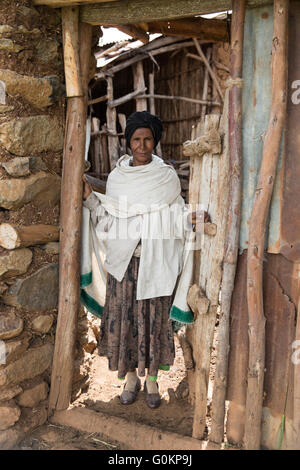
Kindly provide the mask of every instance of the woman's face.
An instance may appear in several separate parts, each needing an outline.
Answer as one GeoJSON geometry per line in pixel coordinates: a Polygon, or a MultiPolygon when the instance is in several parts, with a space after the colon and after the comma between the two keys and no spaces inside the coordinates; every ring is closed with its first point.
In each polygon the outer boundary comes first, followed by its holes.
{"type": "Polygon", "coordinates": [[[133,165],[135,166],[140,165],[144,165],[150,163],[152,159],[152,155],[154,147],[154,140],[153,135],[151,129],[147,128],[138,128],[132,135],[130,141],[130,146],[132,151],[133,157],[133,165]]]}

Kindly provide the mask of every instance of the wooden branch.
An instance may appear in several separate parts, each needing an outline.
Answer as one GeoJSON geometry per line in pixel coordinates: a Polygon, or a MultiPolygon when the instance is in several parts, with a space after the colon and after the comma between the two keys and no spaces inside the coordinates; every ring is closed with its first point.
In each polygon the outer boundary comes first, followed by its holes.
{"type": "Polygon", "coordinates": [[[43,224],[27,226],[18,226],[6,223],[0,224],[0,246],[4,248],[9,250],[14,249],[21,247],[25,247],[37,245],[42,244],[49,242],[56,241],[59,239],[59,227],[51,225],[43,225],[43,224]]]}
{"type": "MultiPolygon", "coordinates": [[[[111,108],[107,106],[106,116],[107,120],[107,128],[110,134],[108,137],[108,151],[111,170],[114,168],[119,157],[119,145],[118,136],[115,137],[111,134],[117,134],[116,125],[116,108],[111,108]]],[[[108,101],[113,101],[113,78],[107,76],[107,91],[108,101]]]]}
{"type": "Polygon", "coordinates": [[[216,87],[222,101],[222,103],[224,99],[223,94],[221,89],[217,78],[211,67],[204,54],[201,48],[201,46],[196,38],[193,38],[193,40],[199,55],[206,66],[211,77],[216,87]]]}
{"type": "MultiPolygon", "coordinates": [[[[155,92],[155,88],[154,73],[150,73],[149,76],[149,89],[150,95],[152,95],[154,96],[155,92]]],[[[154,115],[155,115],[155,102],[154,97],[151,97],[150,96],[149,101],[150,113],[154,115]]],[[[156,152],[159,156],[163,156],[162,155],[161,143],[159,142],[156,147],[156,152]]]]}
{"type": "Polygon", "coordinates": [[[89,100],[87,104],[90,105],[106,101],[108,99],[107,95],[107,94],[100,97],[90,100],[89,100]]]}
{"type": "MultiPolygon", "coordinates": [[[[73,374],[77,318],[80,302],[79,298],[80,290],[80,260],[81,238],[82,200],[82,176],[84,172],[87,109],[85,96],[68,98],[67,109],[62,175],[60,223],[61,227],[60,236],[59,283],[58,314],[57,320],[56,336],[52,368],[51,381],[48,409],[48,417],[52,414],[54,410],[60,410],[68,408],[71,397],[73,374]]],[[[83,31],[80,31],[81,45],[85,51],[91,51],[91,36],[89,28],[84,27],[83,31]]],[[[81,60],[80,66],[81,70],[89,70],[90,53],[81,54],[77,49],[77,53],[81,60]]],[[[77,29],[77,17],[73,16],[72,31],[77,29]]],[[[81,84],[83,91],[87,90],[87,82],[81,84]]],[[[70,76],[66,74],[66,82],[70,81],[70,76]]],[[[63,8],[62,13],[63,17],[66,15],[63,8]]],[[[80,77],[88,77],[84,73],[80,77]]],[[[62,28],[66,28],[65,21],[62,28]]]]}
{"type": "Polygon", "coordinates": [[[182,328],[184,329],[180,329],[177,333],[177,336],[182,350],[184,361],[185,366],[187,370],[193,370],[194,368],[194,363],[192,351],[192,347],[190,343],[188,341],[185,334],[185,327],[182,328]]]}
{"type": "MultiPolygon", "coordinates": [[[[115,3],[107,2],[99,5],[92,3],[81,7],[81,21],[96,25],[109,23],[118,24],[125,24],[156,21],[190,17],[197,15],[227,10],[231,10],[231,0],[160,0],[146,0],[122,0],[115,3]]],[[[247,4],[251,7],[270,4],[270,0],[248,0],[247,4]]],[[[50,1],[48,0],[37,0],[40,1],[50,1]]],[[[52,0],[56,2],[61,0],[52,0]]]]}
{"type": "Polygon", "coordinates": [[[79,11],[79,7],[67,7],[62,9],[62,17],[63,39],[64,61],[65,72],[66,90],[67,97],[83,96],[82,86],[80,72],[79,43],[78,21],[79,11]]]}
{"type": "Polygon", "coordinates": [[[157,49],[152,50],[150,49],[140,54],[135,55],[129,59],[121,62],[114,66],[109,65],[105,66],[104,71],[97,74],[96,73],[96,77],[101,78],[106,78],[106,73],[114,74],[132,65],[141,60],[148,59],[149,57],[149,53],[151,50],[151,55],[154,56],[175,50],[186,47],[192,46],[194,45],[192,41],[185,41],[183,42],[177,43],[161,47],[157,49]]]}
{"type": "Polygon", "coordinates": [[[122,131],[123,137],[121,140],[121,148],[122,154],[125,154],[127,150],[127,143],[125,137],[124,139],[125,134],[126,124],[126,115],[122,113],[118,113],[118,117],[119,121],[122,131]]]}
{"type": "Polygon", "coordinates": [[[215,41],[228,42],[227,24],[226,20],[212,19],[208,19],[199,17],[195,18],[191,17],[192,18],[173,20],[152,22],[148,23],[148,29],[149,33],[158,33],[165,34],[170,36],[174,35],[178,35],[189,38],[193,37],[215,41]]]}
{"type": "Polygon", "coordinates": [[[123,104],[143,94],[147,89],[148,88],[144,87],[143,88],[136,90],[125,95],[124,96],[114,100],[109,100],[108,103],[108,107],[110,108],[114,108],[123,104]]]}
{"type": "Polygon", "coordinates": [[[247,293],[249,324],[249,361],[244,442],[246,449],[260,449],[261,439],[261,425],[263,398],[263,390],[265,359],[265,320],[263,308],[263,288],[262,284],[263,266],[266,226],[275,178],[280,146],[286,113],[287,79],[287,42],[288,0],[274,0],[274,13],[272,55],[272,103],[268,126],[264,140],[261,165],[250,221],[249,232],[249,240],[247,258],[247,293]]]}
{"type": "MultiPolygon", "coordinates": [[[[145,87],[144,73],[143,66],[143,61],[138,62],[132,66],[133,74],[133,84],[134,88],[136,91],[140,91],[144,89],[145,87]]],[[[140,93],[139,97],[137,94],[136,101],[136,111],[142,111],[147,110],[147,101],[140,93]]]]}
{"type": "Polygon", "coordinates": [[[162,99],[177,100],[184,101],[197,104],[205,104],[210,105],[219,106],[223,105],[219,102],[217,102],[206,100],[201,100],[192,98],[177,96],[164,95],[152,94],[154,95],[147,94],[143,94],[145,95],[141,95],[141,97],[149,98],[162,99]]]}
{"type": "Polygon", "coordinates": [[[136,39],[141,40],[146,45],[149,41],[149,35],[136,25],[116,25],[113,27],[115,27],[126,34],[136,39]]]}
{"type": "MultiPolygon", "coordinates": [[[[228,122],[230,170],[229,183],[229,206],[226,230],[225,253],[223,267],[223,275],[221,293],[221,310],[218,337],[217,357],[212,404],[212,427],[209,439],[214,442],[221,443],[224,437],[225,402],[226,397],[228,365],[230,319],[230,309],[237,263],[241,210],[242,186],[242,87],[234,86],[229,89],[229,114],[224,116],[228,122]]],[[[231,29],[230,73],[233,78],[239,80],[242,76],[243,52],[244,24],[246,0],[234,0],[231,29]]]]}

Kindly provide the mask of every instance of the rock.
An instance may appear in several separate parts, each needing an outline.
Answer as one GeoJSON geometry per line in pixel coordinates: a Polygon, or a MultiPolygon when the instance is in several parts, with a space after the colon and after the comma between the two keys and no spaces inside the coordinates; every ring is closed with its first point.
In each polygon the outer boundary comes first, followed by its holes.
{"type": "Polygon", "coordinates": [[[1,163],[2,166],[10,176],[17,177],[30,175],[31,170],[47,170],[47,166],[40,157],[16,157],[9,161],[1,163]]]}
{"type": "Polygon", "coordinates": [[[82,382],[80,381],[84,380],[89,377],[90,368],[91,364],[91,357],[89,353],[84,352],[84,354],[80,357],[74,361],[74,371],[72,381],[73,384],[77,382],[82,382]]]}
{"type": "Polygon", "coordinates": [[[2,298],[4,303],[29,310],[39,310],[41,311],[56,308],[58,299],[58,264],[48,264],[37,271],[33,274],[26,278],[17,280],[5,293],[2,298]]]}
{"type": "Polygon", "coordinates": [[[20,408],[19,408],[13,400],[9,400],[11,401],[4,402],[0,402],[0,429],[1,431],[6,429],[14,425],[19,419],[21,412],[20,408]]]}
{"type": "Polygon", "coordinates": [[[94,334],[92,330],[89,329],[88,332],[80,337],[79,342],[83,348],[86,352],[92,354],[96,348],[97,346],[97,341],[94,334]]]}
{"type": "Polygon", "coordinates": [[[63,147],[63,129],[61,124],[56,116],[40,115],[10,120],[0,125],[0,143],[11,153],[20,156],[26,156],[33,153],[39,153],[45,151],[60,151],[63,147]]]}
{"type": "Polygon", "coordinates": [[[5,314],[0,315],[0,340],[9,339],[18,336],[23,330],[23,319],[13,313],[8,314],[10,315],[5,314]]]}
{"type": "Polygon", "coordinates": [[[29,165],[29,158],[27,157],[16,157],[10,161],[1,163],[1,165],[6,171],[10,176],[18,177],[22,176],[26,176],[30,174],[29,165]]]}
{"type": "Polygon", "coordinates": [[[12,26],[6,25],[0,25],[0,35],[8,33],[10,33],[15,29],[12,26]]]}
{"type": "Polygon", "coordinates": [[[0,39],[0,50],[5,50],[9,52],[12,52],[17,53],[24,49],[25,49],[25,44],[24,46],[19,44],[14,43],[11,39],[6,39],[2,38],[4,39],[0,39]]]}
{"type": "Polygon", "coordinates": [[[44,405],[40,405],[39,407],[33,410],[29,408],[24,408],[22,411],[22,415],[17,423],[14,427],[1,432],[0,433],[0,450],[7,450],[11,449],[26,436],[25,435],[37,427],[42,425],[46,422],[47,418],[47,411],[44,405]]]}
{"type": "Polygon", "coordinates": [[[8,289],[8,285],[3,282],[0,282],[0,295],[1,295],[8,289]]]}
{"type": "Polygon", "coordinates": [[[6,366],[12,362],[20,358],[27,349],[31,338],[31,333],[27,332],[26,336],[14,341],[6,341],[5,344],[5,354],[6,356],[4,361],[3,362],[4,366],[0,366],[0,368],[2,368],[6,366]]]}
{"type": "Polygon", "coordinates": [[[10,400],[23,391],[22,387],[18,385],[15,386],[1,391],[0,392],[0,402],[2,401],[6,401],[10,400]]]}
{"type": "Polygon", "coordinates": [[[0,255],[0,279],[3,279],[20,275],[26,273],[31,263],[32,259],[32,253],[30,249],[26,248],[21,248],[19,249],[11,250],[4,253],[0,255]]]}
{"type": "Polygon", "coordinates": [[[60,200],[60,176],[41,171],[35,174],[30,175],[28,178],[0,180],[0,206],[9,209],[17,209],[30,202],[34,202],[43,207],[54,205],[60,200]]]}
{"type": "Polygon", "coordinates": [[[59,242],[49,242],[41,246],[41,248],[45,250],[47,253],[54,254],[59,254],[59,242]]]}
{"type": "Polygon", "coordinates": [[[29,30],[22,25],[19,25],[16,31],[15,31],[16,33],[25,34],[31,34],[31,35],[35,34],[37,35],[41,34],[41,31],[37,28],[32,29],[34,30],[29,30]]]}
{"type": "Polygon", "coordinates": [[[2,114],[10,112],[14,110],[14,107],[13,106],[3,105],[0,104],[0,114],[2,114]]]}
{"type": "Polygon", "coordinates": [[[59,45],[58,41],[54,40],[41,39],[41,40],[36,43],[35,48],[35,53],[40,62],[45,63],[57,62],[60,61],[59,50],[59,45]]]}
{"type": "Polygon", "coordinates": [[[47,343],[42,346],[28,350],[21,358],[5,367],[4,369],[0,370],[0,386],[2,388],[18,384],[26,380],[37,376],[43,373],[52,364],[53,348],[53,344],[47,343]]]}
{"type": "Polygon", "coordinates": [[[48,333],[52,326],[53,322],[53,316],[51,315],[41,315],[36,318],[33,321],[31,325],[32,329],[37,332],[40,333],[44,334],[48,333]]]}
{"type": "Polygon", "coordinates": [[[0,69],[0,80],[4,82],[6,86],[6,93],[11,96],[21,95],[26,101],[39,108],[47,107],[54,103],[63,93],[57,91],[64,89],[60,83],[58,76],[52,76],[41,78],[37,78],[30,76],[21,75],[12,71],[4,69],[0,69]]]}
{"type": "Polygon", "coordinates": [[[21,394],[18,396],[16,400],[19,406],[34,408],[39,404],[39,402],[46,399],[48,394],[48,390],[49,388],[46,382],[45,383],[44,381],[39,384],[31,388],[26,390],[21,394]]]}

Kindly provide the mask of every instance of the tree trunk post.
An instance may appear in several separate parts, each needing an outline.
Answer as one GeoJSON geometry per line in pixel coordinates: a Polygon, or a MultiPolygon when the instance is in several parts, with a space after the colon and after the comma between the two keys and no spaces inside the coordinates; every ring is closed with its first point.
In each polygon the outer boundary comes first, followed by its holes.
{"type": "MultiPolygon", "coordinates": [[[[84,164],[86,133],[86,120],[87,114],[85,89],[87,88],[87,83],[83,83],[80,68],[84,71],[89,69],[90,52],[80,56],[79,39],[79,7],[64,7],[62,11],[62,20],[64,44],[64,60],[68,102],[66,122],[61,193],[60,235],[59,282],[58,315],[49,400],[48,415],[52,414],[54,410],[60,410],[68,408],[71,399],[76,333],[76,321],[79,308],[80,276],[81,222],[82,216],[82,177],[84,170],[84,164]],[[75,58],[76,68],[74,68],[74,63],[69,59],[71,50],[75,58]]],[[[80,44],[88,52],[91,48],[91,35],[80,32],[80,44]]],[[[87,33],[91,27],[84,24],[84,29],[87,33]]],[[[86,81],[88,75],[84,75],[86,81]]]]}
{"type": "Polygon", "coordinates": [[[226,231],[225,254],[223,268],[223,276],[221,292],[221,309],[218,338],[217,358],[212,403],[212,426],[210,440],[217,443],[221,443],[224,436],[224,424],[229,345],[230,311],[231,299],[233,290],[237,261],[241,212],[242,176],[242,82],[243,47],[245,8],[245,1],[234,0],[233,5],[231,33],[230,72],[232,82],[229,88],[229,112],[228,116],[229,122],[229,163],[230,167],[229,188],[229,207],[226,231]]]}
{"type": "Polygon", "coordinates": [[[265,321],[263,305],[263,263],[267,217],[274,184],[279,153],[286,112],[287,80],[287,44],[288,0],[274,0],[274,20],[272,50],[272,102],[270,116],[267,130],[264,140],[261,165],[253,205],[249,229],[249,243],[247,257],[247,295],[249,322],[249,359],[244,442],[245,448],[253,450],[260,449],[261,435],[261,426],[263,399],[263,391],[265,360],[265,321]]]}

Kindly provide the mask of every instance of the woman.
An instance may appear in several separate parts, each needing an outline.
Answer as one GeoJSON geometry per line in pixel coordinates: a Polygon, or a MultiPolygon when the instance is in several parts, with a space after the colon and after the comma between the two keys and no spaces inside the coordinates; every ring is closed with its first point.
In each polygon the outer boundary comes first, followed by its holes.
{"type": "MultiPolygon", "coordinates": [[[[186,227],[183,228],[183,214],[185,207],[182,197],[179,179],[174,169],[152,153],[161,138],[162,124],[158,117],[145,111],[133,113],[127,120],[125,136],[133,157],[126,155],[120,158],[115,169],[110,173],[107,183],[106,196],[94,195],[84,177],[84,206],[90,210],[94,226],[105,236],[114,232],[114,237],[107,238],[105,267],[107,271],[106,296],[102,317],[99,344],[99,354],[108,358],[109,370],[118,371],[118,378],[126,381],[120,399],[122,404],[130,404],[134,402],[141,387],[140,377],[145,375],[145,369],[148,369],[144,387],[147,405],[151,408],[157,408],[161,402],[157,381],[158,369],[168,370],[174,361],[175,355],[172,318],[186,324],[193,321],[189,308],[183,310],[173,305],[175,289],[179,274],[183,268],[183,251],[186,227]],[[129,209],[122,210],[115,207],[116,198],[126,196],[129,209]],[[135,233],[129,237],[128,222],[135,222],[135,233]],[[115,234],[122,232],[125,225],[127,230],[125,239],[115,234]]],[[[189,287],[192,273],[189,265],[189,274],[181,286],[189,287]]]]}

